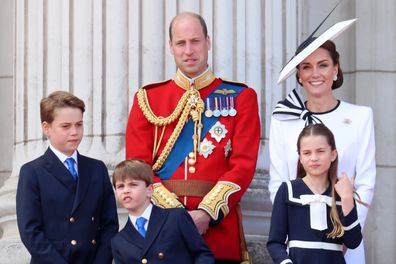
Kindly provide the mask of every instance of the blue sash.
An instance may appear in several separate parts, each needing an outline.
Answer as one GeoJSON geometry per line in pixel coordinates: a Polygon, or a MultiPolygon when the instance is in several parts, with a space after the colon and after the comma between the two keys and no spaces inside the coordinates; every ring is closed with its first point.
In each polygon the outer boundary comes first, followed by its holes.
{"type": "MultiPolygon", "coordinates": [[[[166,180],[170,178],[175,171],[193,149],[193,142],[192,138],[194,127],[194,123],[191,117],[183,128],[174,146],[170,152],[168,157],[164,163],[161,169],[156,172],[156,175],[160,177],[161,180],[166,180]]],[[[218,97],[222,95],[214,92],[218,90],[227,89],[231,89],[235,91],[234,95],[236,96],[246,87],[238,85],[229,83],[222,83],[211,92],[207,98],[218,97]]],[[[209,118],[202,114],[202,123],[203,127],[201,133],[201,137],[200,141],[202,141],[205,136],[212,126],[218,121],[219,117],[215,117],[213,116],[209,118]]]]}

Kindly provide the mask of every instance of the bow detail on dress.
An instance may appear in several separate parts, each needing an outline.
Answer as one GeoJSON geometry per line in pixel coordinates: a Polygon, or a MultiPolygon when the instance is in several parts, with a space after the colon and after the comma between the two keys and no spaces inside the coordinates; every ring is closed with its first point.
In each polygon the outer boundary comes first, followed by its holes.
{"type": "Polygon", "coordinates": [[[279,120],[290,120],[301,119],[305,121],[305,126],[312,124],[322,123],[322,121],[306,108],[304,103],[301,99],[299,93],[295,87],[288,95],[283,101],[279,101],[273,110],[272,115],[279,120]]]}
{"type": "Polygon", "coordinates": [[[302,205],[308,205],[309,203],[310,209],[310,225],[312,229],[318,230],[320,231],[325,230],[328,228],[327,221],[327,210],[326,206],[327,204],[330,208],[332,204],[332,200],[331,197],[324,195],[317,194],[313,194],[311,195],[300,195],[300,198],[302,205]]]}

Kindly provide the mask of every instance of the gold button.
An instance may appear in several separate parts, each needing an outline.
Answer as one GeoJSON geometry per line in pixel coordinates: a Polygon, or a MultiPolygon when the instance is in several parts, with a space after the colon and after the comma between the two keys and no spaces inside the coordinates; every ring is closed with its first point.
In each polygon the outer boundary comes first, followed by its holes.
{"type": "Polygon", "coordinates": [[[93,223],[95,219],[95,218],[93,216],[91,219],[93,223]]]}
{"type": "Polygon", "coordinates": [[[75,223],[75,218],[74,217],[70,217],[69,221],[71,222],[69,223],[75,223]]]}
{"type": "Polygon", "coordinates": [[[165,253],[161,252],[159,253],[158,254],[158,258],[162,260],[164,258],[164,254],[165,253]]]}
{"type": "Polygon", "coordinates": [[[77,241],[75,240],[71,240],[71,244],[74,246],[77,245],[77,241]]]}
{"type": "Polygon", "coordinates": [[[96,245],[96,240],[94,239],[91,241],[92,245],[96,245]]]}
{"type": "Polygon", "coordinates": [[[147,264],[148,262],[146,258],[143,258],[141,262],[143,264],[147,264]]]}
{"type": "Polygon", "coordinates": [[[189,167],[188,170],[191,174],[194,174],[196,172],[196,168],[194,167],[189,167]]]}

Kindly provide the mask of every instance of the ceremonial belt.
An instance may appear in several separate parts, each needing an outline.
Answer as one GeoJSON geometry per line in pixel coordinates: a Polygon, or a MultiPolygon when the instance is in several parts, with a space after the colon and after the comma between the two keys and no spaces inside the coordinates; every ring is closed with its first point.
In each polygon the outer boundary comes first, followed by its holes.
{"type": "MultiPolygon", "coordinates": [[[[181,132],[168,156],[160,170],[156,171],[156,175],[160,177],[161,180],[165,180],[169,179],[184,160],[187,155],[193,150],[193,146],[192,135],[194,127],[194,123],[191,117],[183,128],[181,132]]],[[[216,93],[217,90],[227,89],[231,89],[235,91],[235,97],[245,88],[244,86],[228,83],[223,83],[218,86],[212,90],[212,91],[208,96],[209,98],[219,96],[219,93],[216,93]]],[[[200,140],[202,140],[213,125],[218,121],[218,117],[213,116],[209,118],[202,114],[202,122],[203,126],[200,140]]]]}
{"type": "Polygon", "coordinates": [[[215,186],[216,182],[205,181],[201,180],[166,180],[162,181],[162,183],[170,192],[174,193],[178,196],[184,196],[203,197],[215,186]]]}

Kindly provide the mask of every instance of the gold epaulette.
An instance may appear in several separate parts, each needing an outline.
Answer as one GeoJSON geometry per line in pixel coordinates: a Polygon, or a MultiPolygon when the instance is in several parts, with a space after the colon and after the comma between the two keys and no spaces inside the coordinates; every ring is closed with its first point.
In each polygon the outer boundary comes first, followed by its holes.
{"type": "Polygon", "coordinates": [[[164,80],[159,82],[153,83],[148,84],[141,87],[140,89],[147,89],[145,90],[156,87],[169,82],[173,80],[171,79],[167,79],[169,80],[164,80]]]}
{"type": "Polygon", "coordinates": [[[157,206],[163,208],[180,208],[184,207],[182,203],[178,200],[178,198],[176,194],[172,193],[163,186],[162,183],[157,183],[153,184],[153,186],[154,190],[153,195],[151,198],[152,203],[157,206]]]}
{"type": "Polygon", "coordinates": [[[229,213],[228,200],[229,196],[237,191],[241,190],[240,186],[234,183],[226,181],[219,181],[212,189],[204,198],[200,204],[199,203],[198,209],[201,209],[207,212],[215,221],[218,220],[220,209],[222,212],[224,217],[229,213]]]}

